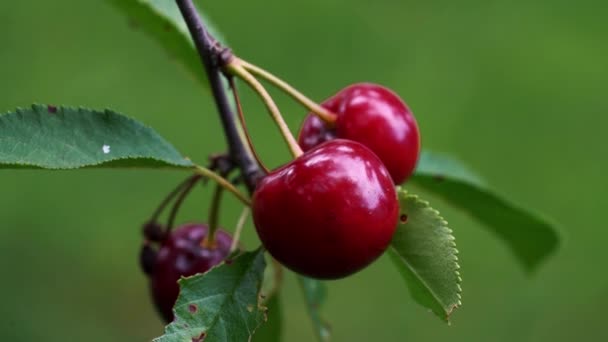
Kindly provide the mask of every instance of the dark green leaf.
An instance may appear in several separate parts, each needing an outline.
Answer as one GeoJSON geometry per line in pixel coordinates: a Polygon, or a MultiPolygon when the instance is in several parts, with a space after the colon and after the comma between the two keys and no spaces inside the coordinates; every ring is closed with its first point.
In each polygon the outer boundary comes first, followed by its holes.
{"type": "Polygon", "coordinates": [[[130,118],[109,110],[97,111],[89,109],[35,105],[28,109],[20,109],[0,116],[0,168],[70,169],[89,167],[145,167],[149,168],[168,167],[192,167],[191,161],[185,158],[171,145],[150,128],[130,118]]]}
{"type": "MultiPolygon", "coordinates": [[[[127,15],[132,27],[136,29],[140,29],[150,36],[172,55],[174,56],[176,60],[184,66],[188,72],[196,78],[204,87],[208,87],[208,82],[201,63],[190,37],[188,29],[174,0],[106,0],[127,15]]],[[[222,43],[224,40],[208,18],[199,12],[211,34],[222,43]]]]}
{"type": "Polygon", "coordinates": [[[459,162],[446,156],[424,152],[421,157],[419,164],[412,182],[420,187],[437,195],[445,200],[450,204],[464,211],[482,223],[505,242],[528,271],[533,271],[540,263],[557,249],[560,239],[558,231],[554,224],[529,210],[524,209],[508,201],[491,190],[474,174],[459,162]]]}
{"type": "Polygon", "coordinates": [[[401,211],[401,219],[391,244],[390,255],[402,274],[415,300],[420,304],[428,308],[439,317],[448,321],[451,314],[460,304],[461,283],[456,247],[452,231],[448,228],[447,223],[436,210],[432,209],[427,202],[421,200],[416,196],[409,194],[403,190],[399,190],[399,196],[401,211]]]}
{"type": "Polygon", "coordinates": [[[246,252],[230,262],[222,264],[205,273],[186,278],[180,280],[180,294],[174,307],[175,320],[165,328],[165,334],[153,341],[157,342],[173,342],[208,341],[219,342],[248,341],[254,332],[264,319],[264,312],[259,304],[259,292],[265,267],[264,254],[262,248],[252,252],[246,252]]]}
{"type": "Polygon", "coordinates": [[[318,280],[302,276],[297,276],[303,292],[308,311],[312,321],[315,333],[319,341],[325,342],[330,340],[331,331],[329,325],[320,315],[320,309],[327,296],[327,290],[325,284],[318,280]]]}
{"type": "Polygon", "coordinates": [[[252,340],[254,342],[280,342],[282,335],[282,312],[280,296],[278,292],[268,299],[264,304],[267,308],[267,318],[265,323],[264,323],[256,330],[252,340]]]}

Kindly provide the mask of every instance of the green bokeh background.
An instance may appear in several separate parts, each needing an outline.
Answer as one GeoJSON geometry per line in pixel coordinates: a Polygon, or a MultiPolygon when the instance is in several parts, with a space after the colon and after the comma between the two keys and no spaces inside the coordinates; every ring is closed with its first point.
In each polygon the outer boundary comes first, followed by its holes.
{"type": "MultiPolygon", "coordinates": [[[[386,257],[353,277],[329,283],[330,296],[324,311],[331,322],[335,341],[537,341],[608,340],[604,311],[608,305],[607,234],[603,214],[607,204],[606,153],[608,54],[608,7],[603,0],[398,1],[394,0],[268,0],[260,1],[206,1],[203,6],[225,34],[236,53],[275,72],[318,101],[350,83],[365,80],[385,84],[401,94],[417,115],[425,148],[449,153],[467,162],[508,198],[553,217],[561,225],[565,244],[536,274],[528,278],[502,243],[480,225],[436,199],[426,196],[447,218],[457,238],[464,281],[463,307],[456,312],[449,327],[412,301],[398,273],[386,257]]],[[[139,227],[163,196],[184,174],[169,171],[101,170],[58,172],[0,170],[0,341],[147,341],[163,332],[149,299],[146,280],[136,264],[141,237],[139,227]]],[[[117,109],[152,126],[190,157],[204,163],[206,155],[226,147],[210,96],[152,40],[127,24],[126,18],[102,1],[0,1],[0,112],[35,102],[117,109]]],[[[254,95],[243,88],[242,95],[254,141],[267,164],[275,166],[287,160],[287,150],[254,95]]],[[[286,319],[285,342],[312,341],[313,336],[294,277],[289,274],[283,294],[286,319]]],[[[199,191],[187,202],[179,221],[205,220],[210,191],[199,191]]],[[[297,129],[304,111],[280,93],[276,99],[292,129],[297,129]]],[[[238,203],[229,199],[222,217],[223,226],[234,227],[239,210],[238,203]]],[[[257,245],[251,225],[244,239],[248,247],[257,245]]]]}

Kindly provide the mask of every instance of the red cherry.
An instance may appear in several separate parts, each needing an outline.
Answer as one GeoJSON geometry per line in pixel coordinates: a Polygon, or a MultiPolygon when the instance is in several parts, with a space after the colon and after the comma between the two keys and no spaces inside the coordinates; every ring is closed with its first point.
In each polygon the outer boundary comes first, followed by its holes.
{"type": "Polygon", "coordinates": [[[316,115],[309,114],[304,121],[300,131],[298,141],[303,150],[306,151],[323,142],[336,138],[353,140],[361,143],[372,150],[382,160],[396,184],[400,184],[410,177],[414,171],[419,156],[420,146],[420,138],[417,123],[411,111],[403,101],[392,91],[379,85],[366,83],[352,85],[340,91],[333,97],[325,101],[322,106],[338,115],[333,129],[328,128],[316,115]]]}
{"type": "Polygon", "coordinates": [[[271,255],[291,270],[314,278],[333,279],[344,277],[359,271],[380,256],[389,245],[397,224],[399,209],[393,182],[388,172],[376,155],[362,144],[350,140],[336,139],[317,146],[291,162],[272,172],[259,182],[253,197],[253,217],[256,229],[263,244],[271,255]]]}
{"type": "Polygon", "coordinates": [[[157,253],[156,260],[150,279],[151,290],[153,299],[158,310],[166,322],[170,322],[174,319],[172,310],[179,293],[179,286],[177,282],[182,276],[189,276],[199,273],[203,273],[224,260],[230,253],[232,238],[228,233],[222,230],[216,230],[213,248],[202,247],[201,243],[208,235],[208,225],[191,223],[173,230],[167,239],[163,241],[157,253]]]}

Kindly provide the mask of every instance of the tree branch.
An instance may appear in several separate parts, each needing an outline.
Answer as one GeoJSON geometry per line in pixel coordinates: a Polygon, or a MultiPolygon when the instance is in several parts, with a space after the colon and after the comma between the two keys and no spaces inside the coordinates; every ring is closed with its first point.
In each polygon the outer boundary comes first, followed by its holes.
{"type": "Polygon", "coordinates": [[[215,102],[220,116],[223,128],[228,145],[230,158],[239,168],[250,193],[254,191],[257,181],[264,173],[258,164],[245,138],[242,134],[243,130],[231,107],[221,74],[220,65],[221,53],[227,50],[221,49],[217,40],[211,36],[201,19],[192,0],[175,0],[190,32],[207,75],[215,102]]]}

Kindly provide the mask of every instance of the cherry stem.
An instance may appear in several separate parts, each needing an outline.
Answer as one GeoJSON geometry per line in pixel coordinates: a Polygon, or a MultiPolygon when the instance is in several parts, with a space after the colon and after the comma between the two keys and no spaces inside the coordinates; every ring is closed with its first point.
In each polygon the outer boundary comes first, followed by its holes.
{"type": "Polygon", "coordinates": [[[229,77],[229,82],[234,98],[237,107],[237,111],[240,123],[243,128],[243,133],[246,139],[248,145],[253,154],[255,159],[260,167],[262,168],[265,173],[270,173],[266,166],[262,162],[254,148],[246,125],[242,107],[240,99],[233,77],[229,77]]]}
{"type": "Polygon", "coordinates": [[[171,200],[191,182],[193,178],[200,178],[200,175],[192,175],[183,181],[166,196],[157,208],[151,217],[150,222],[154,222],[158,220],[158,218],[167,205],[171,202],[171,200]]]}
{"type": "Polygon", "coordinates": [[[268,293],[264,293],[265,297],[266,300],[274,295],[281,288],[283,280],[283,266],[276,259],[271,256],[271,258],[273,274],[272,274],[274,285],[270,290],[268,293]]]}
{"type": "Polygon", "coordinates": [[[167,223],[166,231],[167,236],[173,227],[177,214],[183,202],[193,188],[196,183],[201,179],[201,175],[194,175],[187,180],[189,180],[185,185],[183,189],[177,198],[171,210],[167,223]]]}
{"type": "Polygon", "coordinates": [[[221,200],[224,189],[220,184],[216,184],[213,195],[209,213],[209,228],[207,236],[201,243],[203,247],[209,248],[213,248],[215,244],[215,234],[217,230],[218,226],[218,221],[220,208],[221,204],[221,200]]]}
{"type": "Polygon", "coordinates": [[[242,211],[237,223],[234,231],[233,238],[230,248],[230,252],[231,254],[235,252],[238,247],[238,245],[243,228],[249,215],[251,211],[249,207],[245,207],[242,211]]]}
{"type": "Polygon", "coordinates": [[[246,61],[242,59],[239,59],[239,63],[246,69],[253,74],[266,80],[290,96],[322,120],[330,128],[334,126],[337,118],[337,114],[333,113],[307,97],[299,91],[289,84],[268,71],[246,61]]]}
{"type": "Polygon", "coordinates": [[[294,158],[301,156],[303,152],[285,122],[277,106],[271,96],[259,81],[246,69],[240,63],[237,58],[232,58],[225,66],[230,73],[239,77],[242,79],[258,94],[265,104],[271,116],[277,125],[294,158]]]}
{"type": "Polygon", "coordinates": [[[206,177],[211,180],[215,182],[224,189],[230,192],[246,206],[251,206],[251,202],[249,198],[241,192],[229,181],[220,175],[213,171],[207,168],[197,165],[195,167],[195,172],[200,175],[206,177]]]}
{"type": "Polygon", "coordinates": [[[271,258],[274,268],[275,289],[274,287],[275,292],[281,287],[283,278],[283,265],[274,258],[271,258]]]}

